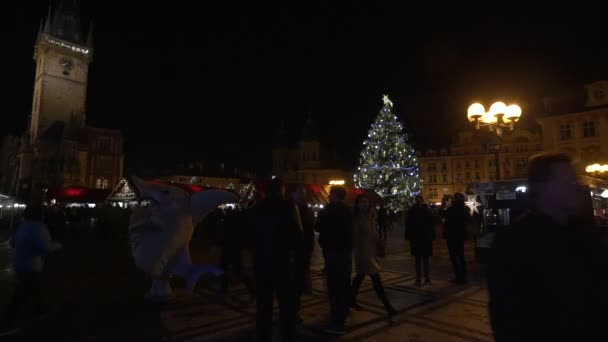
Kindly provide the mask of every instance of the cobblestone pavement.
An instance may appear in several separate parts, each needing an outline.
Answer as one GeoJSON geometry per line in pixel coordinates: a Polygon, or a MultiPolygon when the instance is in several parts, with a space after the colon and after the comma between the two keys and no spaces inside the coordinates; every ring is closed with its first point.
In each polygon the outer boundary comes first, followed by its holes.
{"type": "MultiPolygon", "coordinates": [[[[162,307],[145,304],[142,298],[149,284],[132,263],[126,241],[111,242],[98,240],[94,235],[83,234],[65,242],[65,251],[49,257],[45,269],[44,292],[53,314],[43,320],[24,319],[21,323],[25,329],[18,340],[45,340],[50,338],[67,341],[252,341],[255,333],[255,307],[249,304],[249,294],[241,283],[235,282],[224,302],[217,295],[218,279],[204,279],[193,296],[187,296],[179,289],[183,284],[175,283],[176,297],[171,303],[162,307]]],[[[486,291],[480,279],[480,271],[473,261],[473,244],[467,245],[467,257],[470,266],[471,282],[465,286],[456,286],[449,283],[451,268],[444,241],[437,239],[431,263],[432,286],[417,288],[414,283],[414,267],[407,243],[403,239],[403,227],[397,227],[392,231],[388,242],[386,258],[382,260],[383,270],[381,275],[389,297],[398,312],[393,324],[388,323],[382,306],[375,295],[368,278],[362,285],[358,300],[364,311],[351,311],[347,324],[347,334],[339,339],[346,341],[492,341],[488,320],[486,291]]],[[[300,341],[324,341],[328,338],[319,331],[325,322],[328,310],[327,293],[322,272],[322,261],[317,248],[313,261],[313,294],[304,296],[301,313],[304,323],[297,331],[300,341]]],[[[5,244],[0,243],[0,308],[4,308],[12,290],[14,274],[10,271],[8,250],[5,244]]],[[[192,245],[194,261],[217,262],[219,253],[216,248],[200,246],[200,242],[192,245]]]]}
{"type": "MultiPolygon", "coordinates": [[[[360,311],[351,310],[347,324],[347,334],[337,339],[347,341],[480,341],[493,341],[487,313],[487,292],[481,280],[480,269],[473,261],[473,243],[467,244],[467,258],[470,266],[471,280],[468,285],[459,286],[449,283],[448,279],[452,278],[450,261],[443,240],[436,240],[434,248],[435,255],[431,258],[431,277],[434,284],[420,288],[415,286],[413,258],[409,254],[409,245],[402,239],[404,227],[396,227],[391,233],[387,249],[387,256],[382,260],[383,269],[381,276],[390,300],[399,313],[392,324],[388,322],[382,305],[372,289],[370,280],[366,278],[357,300],[364,310],[360,311]]],[[[249,295],[243,284],[234,284],[225,303],[217,295],[217,284],[210,280],[198,288],[195,296],[186,296],[179,293],[175,300],[162,311],[162,318],[170,341],[252,341],[255,331],[255,307],[249,304],[249,295]]],[[[328,309],[327,293],[322,272],[322,261],[317,248],[313,261],[313,294],[304,296],[300,314],[305,323],[297,330],[302,341],[323,341],[329,338],[319,331],[326,321],[328,309]]],[[[275,307],[275,319],[279,318],[275,307]]]]}

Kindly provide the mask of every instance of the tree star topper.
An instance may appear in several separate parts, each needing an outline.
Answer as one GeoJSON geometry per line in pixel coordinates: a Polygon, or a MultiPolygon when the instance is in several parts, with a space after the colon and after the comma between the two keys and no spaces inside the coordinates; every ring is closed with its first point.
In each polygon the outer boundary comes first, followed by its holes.
{"type": "Polygon", "coordinates": [[[393,107],[393,103],[392,102],[389,98],[388,95],[383,95],[383,101],[385,105],[390,105],[388,106],[393,107]]]}

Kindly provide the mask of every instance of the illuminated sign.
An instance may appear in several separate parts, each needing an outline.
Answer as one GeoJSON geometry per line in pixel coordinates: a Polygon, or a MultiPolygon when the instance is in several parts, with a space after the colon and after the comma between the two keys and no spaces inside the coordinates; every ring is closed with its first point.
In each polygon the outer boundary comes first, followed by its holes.
{"type": "Polygon", "coordinates": [[[329,185],[344,185],[345,183],[345,181],[343,180],[330,180],[329,183],[329,185]]]}

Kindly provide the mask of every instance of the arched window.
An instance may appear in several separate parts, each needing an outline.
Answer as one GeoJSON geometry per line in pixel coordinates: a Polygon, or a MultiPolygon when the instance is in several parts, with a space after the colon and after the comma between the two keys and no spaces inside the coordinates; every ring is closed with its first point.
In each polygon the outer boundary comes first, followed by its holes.
{"type": "Polygon", "coordinates": [[[108,180],[106,179],[104,179],[102,185],[102,189],[107,189],[108,187],[108,180]]]}
{"type": "Polygon", "coordinates": [[[99,177],[96,181],[95,187],[96,189],[100,189],[102,185],[102,182],[100,178],[99,177]]]}

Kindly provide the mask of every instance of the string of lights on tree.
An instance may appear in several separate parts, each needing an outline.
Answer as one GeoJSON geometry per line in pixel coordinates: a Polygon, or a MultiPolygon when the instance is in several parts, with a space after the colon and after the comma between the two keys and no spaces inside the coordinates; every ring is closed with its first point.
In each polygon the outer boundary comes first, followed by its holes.
{"type": "Polygon", "coordinates": [[[364,146],[360,156],[360,163],[354,178],[354,183],[361,188],[374,189],[384,200],[387,208],[394,211],[401,211],[413,203],[413,197],[421,191],[422,181],[419,175],[419,165],[413,147],[407,143],[407,137],[403,132],[403,126],[392,112],[393,104],[386,94],[383,98],[384,105],[373,123],[368,133],[368,138],[363,142],[364,146]]]}

